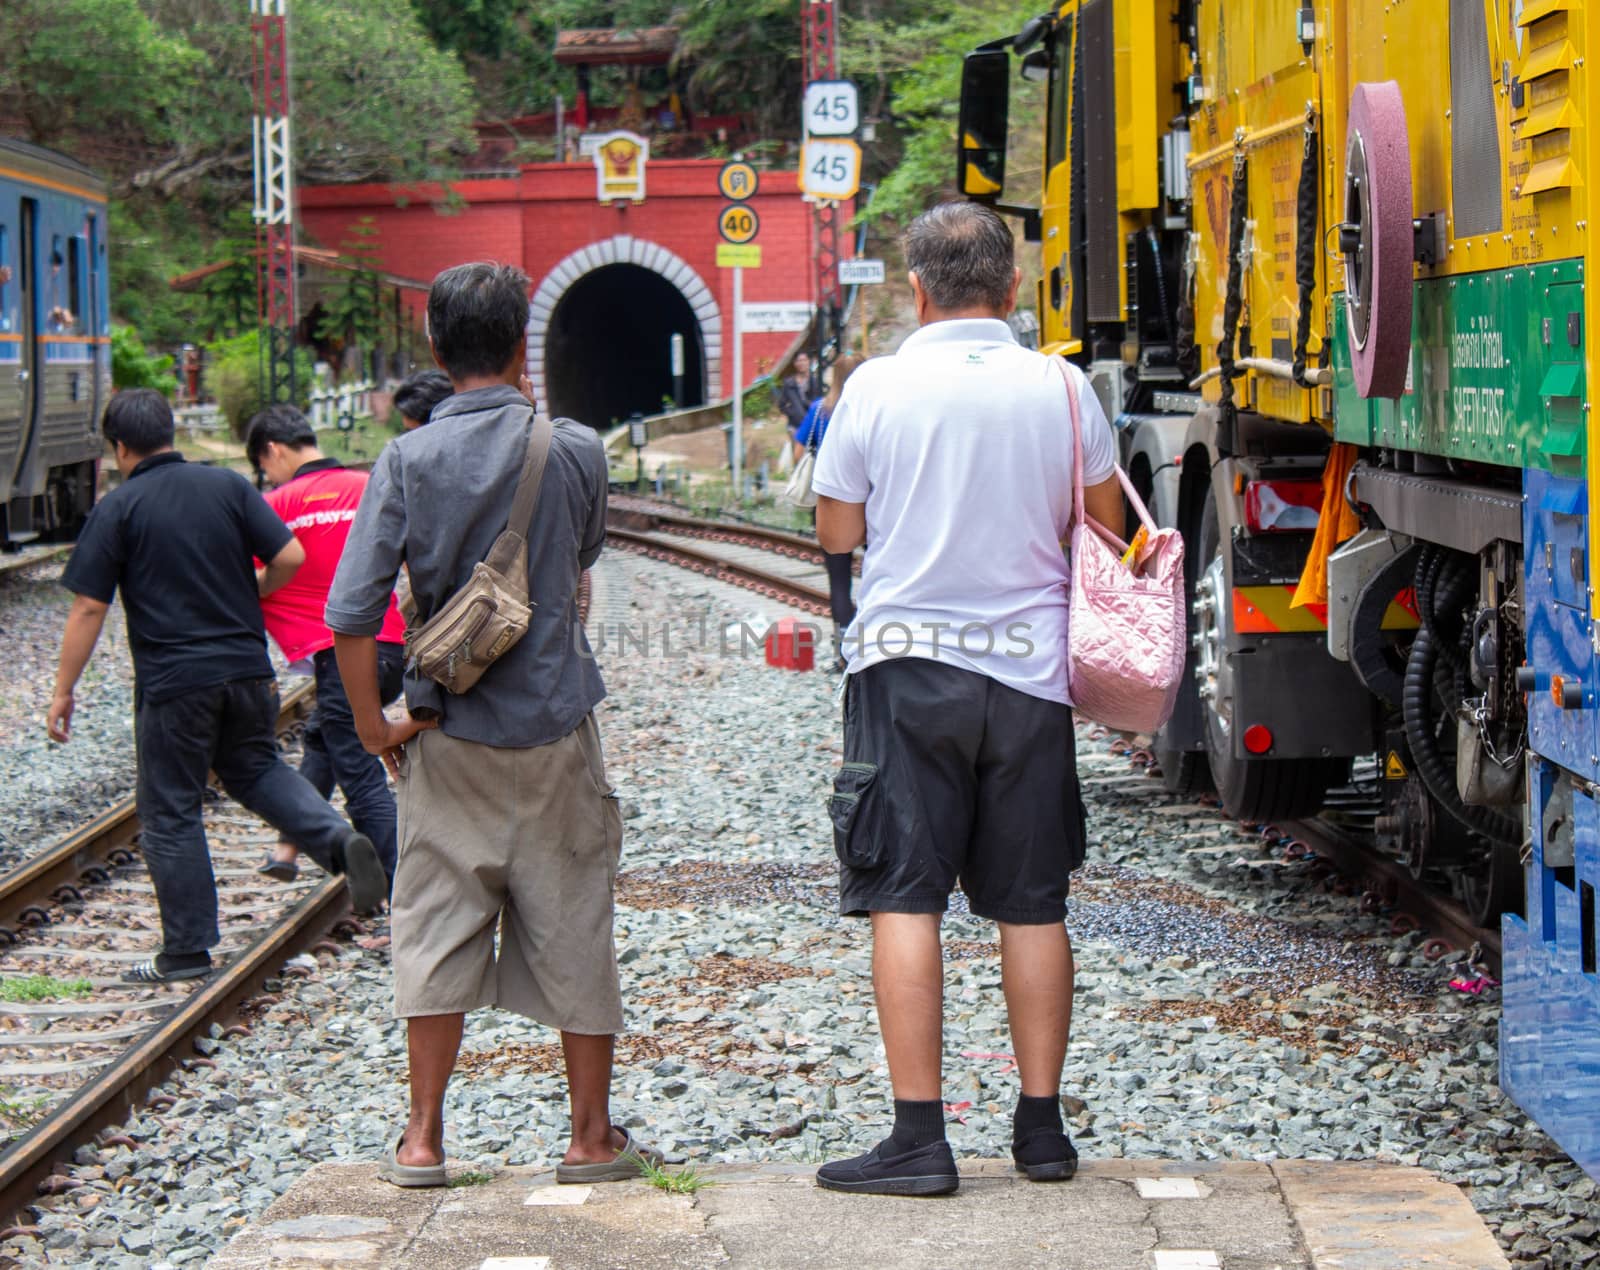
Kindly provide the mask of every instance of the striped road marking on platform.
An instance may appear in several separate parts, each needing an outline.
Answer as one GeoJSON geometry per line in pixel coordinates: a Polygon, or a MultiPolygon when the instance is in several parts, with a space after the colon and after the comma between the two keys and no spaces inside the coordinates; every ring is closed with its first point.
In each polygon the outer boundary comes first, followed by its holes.
{"type": "Polygon", "coordinates": [[[518,1256],[500,1257],[489,1257],[481,1263],[480,1270],[549,1270],[551,1258],[547,1256],[518,1256]]]}
{"type": "Polygon", "coordinates": [[[1157,1250],[1153,1252],[1155,1270],[1220,1270],[1221,1264],[1216,1252],[1208,1250],[1157,1250]]]}

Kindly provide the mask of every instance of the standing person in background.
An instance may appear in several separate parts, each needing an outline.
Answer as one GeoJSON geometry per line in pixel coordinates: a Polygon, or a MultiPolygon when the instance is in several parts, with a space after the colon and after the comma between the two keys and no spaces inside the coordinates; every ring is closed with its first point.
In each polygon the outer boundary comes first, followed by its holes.
{"type": "Polygon", "coordinates": [[[437,369],[417,372],[407,378],[396,391],[393,406],[401,416],[404,429],[409,432],[427,423],[433,408],[454,392],[448,377],[437,369]]]}
{"type": "Polygon", "coordinates": [[[534,413],[519,386],[526,350],[528,278],[511,266],[477,262],[443,271],[432,283],[427,314],[432,350],[456,389],[424,427],[391,441],[379,457],[334,582],[325,613],[361,740],[398,774],[402,838],[391,916],[396,1015],[407,1022],[411,1106],[406,1126],[380,1167],[380,1175],[399,1186],[445,1186],[444,1103],[468,1011],[494,1004],[560,1030],[572,1118],[571,1143],[556,1172],[561,1183],[621,1180],[637,1176],[640,1160],[662,1158],[609,1120],[614,1034],[624,1026],[613,932],[615,879],[623,832],[593,713],[605,690],[576,609],[580,573],[597,559],[605,539],[607,464],[596,432],[567,419],[554,426],[530,524],[515,527],[526,536],[530,623],[526,633],[459,695],[416,673],[406,676],[410,720],[391,723],[381,709],[377,642],[400,565],[408,567],[419,621],[425,622],[465,585],[506,527],[535,428],[534,413]]]}
{"type": "Polygon", "coordinates": [[[1011,230],[996,212],[976,203],[947,203],[920,216],[904,234],[905,254],[920,327],[893,356],[874,359],[855,374],[839,399],[815,472],[818,540],[841,554],[868,540],[860,612],[849,634],[843,763],[831,802],[842,914],[872,919],[874,992],[895,1100],[894,1130],[868,1153],[819,1168],[816,1181],[825,1188],[876,1194],[945,1194],[960,1181],[946,1137],[942,1099],[942,915],[958,879],[974,914],[998,922],[1004,995],[1022,1087],[1013,1120],[1013,1160],[1031,1181],[1070,1178],[1078,1157],[1062,1123],[1059,1097],[1071,1017],[1074,964],[1065,919],[1069,875],[1084,860],[1086,820],[1078,786],[1066,659],[1068,566],[1061,548],[1074,508],[1074,444],[1068,391],[1080,402],[1086,511],[1104,525],[1124,523],[1113,436],[1093,391],[1079,370],[1018,346],[1006,322],[1020,282],[1011,230]]]}
{"type": "Polygon", "coordinates": [[[782,380],[777,391],[777,406],[786,419],[788,432],[792,438],[804,417],[811,401],[810,372],[810,358],[805,352],[799,352],[793,359],[789,376],[782,380]]]}
{"type": "Polygon", "coordinates": [[[132,389],[112,396],[102,426],[125,482],[95,505],[84,526],[61,581],[76,597],[69,612],[47,726],[51,741],[69,742],[76,684],[95,647],[111,602],[120,590],[134,667],[138,806],[141,851],[156,891],[164,945],[157,955],[122,974],[129,983],[157,983],[204,977],[212,968],[209,949],[219,941],[217,894],[201,812],[209,772],[215,771],[229,795],[309,852],[329,872],[346,874],[352,906],[364,913],[383,900],[387,881],[371,840],[346,824],[309,783],[282,761],[277,747],[278,689],[267,647],[259,598],[287,584],[306,558],[298,539],[242,476],[226,469],[187,463],[174,448],[174,419],[166,400],[154,390],[132,389]],[[267,562],[258,576],[254,560],[267,562]]]}
{"type": "MultiPolygon", "coordinates": [[[[260,601],[267,630],[292,666],[299,662],[316,681],[316,706],[304,733],[301,772],[325,799],[341,787],[353,825],[372,841],[392,887],[397,851],[396,809],[382,763],[363,749],[335,661],[333,634],[322,619],[327,597],[368,477],[322,455],[309,419],[292,405],[273,405],[251,418],[246,438],[246,458],[274,487],[264,497],[303,547],[306,561],[290,581],[260,601]]],[[[379,634],[380,694],[385,705],[399,697],[403,684],[405,627],[392,597],[379,634]]],[[[293,881],[299,872],[293,842],[279,841],[259,871],[280,881],[293,881]]]]}
{"type": "MultiPolygon", "coordinates": [[[[846,381],[866,359],[855,355],[845,355],[834,362],[829,390],[826,395],[811,404],[794,436],[794,458],[797,463],[807,447],[820,449],[827,432],[829,420],[837,406],[846,381]]],[[[834,627],[835,670],[842,671],[846,668],[841,648],[843,633],[854,619],[856,610],[851,594],[854,552],[836,553],[824,550],[824,560],[829,582],[831,615],[834,627]]]]}

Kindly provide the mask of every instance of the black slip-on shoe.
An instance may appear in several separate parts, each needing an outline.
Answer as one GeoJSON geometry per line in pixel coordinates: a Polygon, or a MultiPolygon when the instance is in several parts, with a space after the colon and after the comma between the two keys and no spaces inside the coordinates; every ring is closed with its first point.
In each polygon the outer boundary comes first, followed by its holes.
{"type": "Polygon", "coordinates": [[[372,842],[364,834],[352,833],[343,844],[344,868],[352,909],[363,914],[375,911],[387,895],[387,879],[372,842]]]}
{"type": "Polygon", "coordinates": [[[120,981],[131,984],[150,985],[179,982],[207,977],[212,973],[213,964],[208,954],[181,955],[176,957],[168,957],[165,953],[157,955],[149,961],[138,963],[122,973],[120,981]]]}
{"type": "Polygon", "coordinates": [[[959,1176],[948,1142],[943,1140],[906,1152],[896,1153],[892,1139],[886,1139],[870,1151],[854,1158],[831,1162],[820,1167],[816,1175],[816,1183],[825,1189],[866,1194],[912,1196],[932,1196],[953,1193],[959,1186],[959,1176]]]}
{"type": "Polygon", "coordinates": [[[1033,1181],[1067,1180],[1074,1176],[1078,1166],[1078,1155],[1068,1135],[1060,1131],[1047,1128],[1034,1129],[1021,1139],[1014,1139],[1012,1151],[1015,1167],[1033,1181]]]}
{"type": "Polygon", "coordinates": [[[278,859],[269,853],[263,863],[257,868],[256,872],[271,879],[285,883],[297,881],[299,871],[297,862],[278,859]]]}

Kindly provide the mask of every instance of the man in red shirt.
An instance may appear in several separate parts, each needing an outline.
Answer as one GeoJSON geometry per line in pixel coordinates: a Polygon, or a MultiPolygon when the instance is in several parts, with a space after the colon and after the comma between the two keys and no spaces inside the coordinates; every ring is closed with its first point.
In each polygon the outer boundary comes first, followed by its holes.
{"type": "MultiPolygon", "coordinates": [[[[358,737],[333,650],[334,637],[322,619],[328,593],[368,477],[322,455],[308,419],[292,406],[276,405],[259,412],[250,422],[245,445],[248,461],[276,487],[264,496],[304,548],[306,561],[291,581],[261,600],[266,629],[293,667],[315,676],[317,705],[305,732],[301,772],[324,797],[331,797],[335,784],[344,790],[348,814],[356,829],[371,840],[392,886],[397,856],[397,811],[381,760],[367,753],[358,737]]],[[[392,598],[378,639],[381,695],[386,704],[400,695],[404,673],[404,622],[392,598]]],[[[296,846],[280,842],[259,871],[282,881],[297,876],[296,846]]]]}

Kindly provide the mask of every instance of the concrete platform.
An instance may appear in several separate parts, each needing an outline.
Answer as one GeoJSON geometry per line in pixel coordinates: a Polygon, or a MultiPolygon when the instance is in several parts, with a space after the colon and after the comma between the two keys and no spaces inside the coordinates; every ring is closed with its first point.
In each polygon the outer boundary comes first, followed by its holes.
{"type": "Polygon", "coordinates": [[[1420,1169],[1378,1164],[1288,1162],[1210,1164],[1113,1160],[1087,1162],[1074,1182],[1029,1184],[1004,1161],[961,1161],[962,1185],[955,1197],[896,1199],[840,1195],[815,1188],[810,1166],[719,1167],[704,1172],[713,1183],[692,1196],[668,1194],[640,1182],[558,1188],[549,1170],[507,1169],[487,1183],[427,1191],[402,1191],[377,1179],[371,1165],[319,1164],[209,1263],[216,1270],[304,1267],[414,1268],[432,1270],[576,1270],[723,1267],[781,1270],[820,1267],[1037,1267],[1088,1270],[1496,1270],[1509,1265],[1461,1191],[1420,1169]]]}

